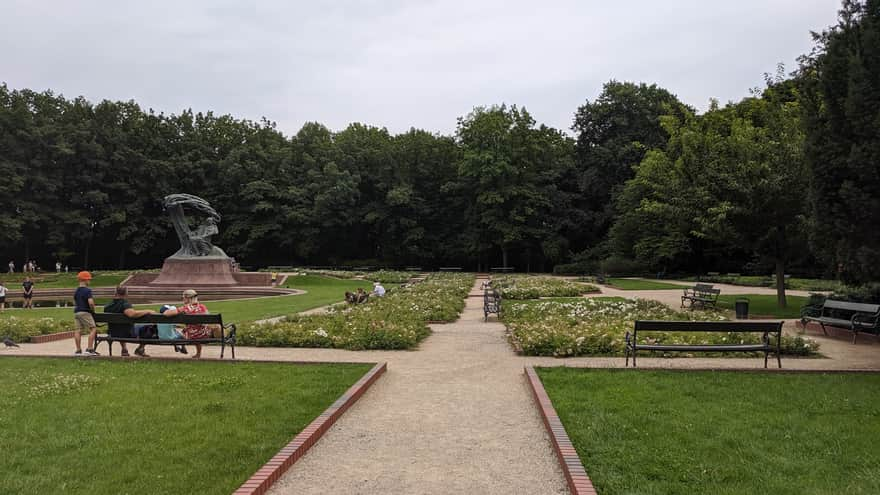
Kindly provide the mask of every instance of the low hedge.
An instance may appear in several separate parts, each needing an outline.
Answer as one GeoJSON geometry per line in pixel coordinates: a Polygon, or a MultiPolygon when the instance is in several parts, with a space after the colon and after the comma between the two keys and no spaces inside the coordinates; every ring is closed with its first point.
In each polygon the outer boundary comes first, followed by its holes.
{"type": "Polygon", "coordinates": [[[0,337],[7,336],[16,342],[25,342],[29,341],[30,337],[35,336],[70,331],[74,329],[74,324],[73,320],[61,320],[53,318],[18,318],[14,316],[9,316],[4,318],[0,318],[0,337]]]}
{"type": "Polygon", "coordinates": [[[548,276],[505,275],[493,278],[493,286],[501,292],[502,298],[515,300],[534,299],[545,297],[574,297],[593,292],[600,292],[597,287],[589,284],[577,283],[562,279],[548,276]]]}

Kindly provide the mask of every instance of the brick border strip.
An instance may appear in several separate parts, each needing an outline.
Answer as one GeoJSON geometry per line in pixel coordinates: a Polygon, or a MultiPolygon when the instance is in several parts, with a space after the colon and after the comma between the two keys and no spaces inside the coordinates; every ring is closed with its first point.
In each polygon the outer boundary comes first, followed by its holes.
{"type": "Polygon", "coordinates": [[[571,493],[575,495],[598,495],[579,458],[548,396],[544,387],[533,366],[525,366],[525,374],[547,430],[551,437],[554,448],[567,481],[571,493]]]}
{"type": "Polygon", "coordinates": [[[71,339],[74,337],[75,333],[74,331],[68,331],[62,332],[42,335],[34,335],[29,338],[29,343],[38,344],[56,341],[60,340],[71,339]]]}
{"type": "Polygon", "coordinates": [[[375,381],[387,370],[387,363],[383,362],[376,365],[352,386],[329,407],[298,434],[274,456],[236,490],[233,495],[262,495],[296,462],[308,451],[348,408],[352,406],[375,381]]]}

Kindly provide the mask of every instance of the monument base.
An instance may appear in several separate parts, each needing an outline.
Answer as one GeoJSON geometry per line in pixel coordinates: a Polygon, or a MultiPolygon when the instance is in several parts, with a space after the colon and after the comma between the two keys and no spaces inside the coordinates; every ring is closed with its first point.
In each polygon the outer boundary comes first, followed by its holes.
{"type": "Polygon", "coordinates": [[[181,258],[170,257],[165,260],[160,273],[149,285],[154,286],[214,286],[218,287],[227,286],[236,286],[240,284],[233,275],[231,259],[219,257],[181,258]]]}

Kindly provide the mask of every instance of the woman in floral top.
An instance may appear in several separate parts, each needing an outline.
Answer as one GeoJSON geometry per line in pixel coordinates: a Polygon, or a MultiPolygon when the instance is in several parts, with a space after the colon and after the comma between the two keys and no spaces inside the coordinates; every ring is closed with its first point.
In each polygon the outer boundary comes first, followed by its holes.
{"type": "MultiPolygon", "coordinates": [[[[173,316],[179,314],[208,314],[208,310],[205,305],[198,302],[198,295],[196,291],[188,288],[183,294],[183,305],[175,309],[166,310],[163,314],[166,316],[173,316]]],[[[211,330],[207,325],[199,324],[189,324],[184,329],[183,334],[185,338],[194,340],[211,338],[212,334],[211,330]]],[[[195,358],[201,358],[202,344],[195,344],[196,348],[196,354],[191,357],[195,358]]]]}

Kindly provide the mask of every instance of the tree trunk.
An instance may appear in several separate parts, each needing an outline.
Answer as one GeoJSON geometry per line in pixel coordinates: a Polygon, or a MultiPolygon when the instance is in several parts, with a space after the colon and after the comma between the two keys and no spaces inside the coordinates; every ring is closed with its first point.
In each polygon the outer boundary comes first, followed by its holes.
{"type": "Polygon", "coordinates": [[[126,250],[124,246],[120,251],[120,253],[118,265],[118,269],[123,270],[125,267],[126,250]]]}
{"type": "Polygon", "coordinates": [[[506,247],[502,247],[502,255],[503,261],[502,266],[507,269],[508,263],[508,250],[506,247]]]}
{"type": "Polygon", "coordinates": [[[776,259],[776,282],[778,305],[779,308],[785,308],[787,305],[786,300],[785,289],[784,268],[785,268],[783,259],[776,259]]]}

